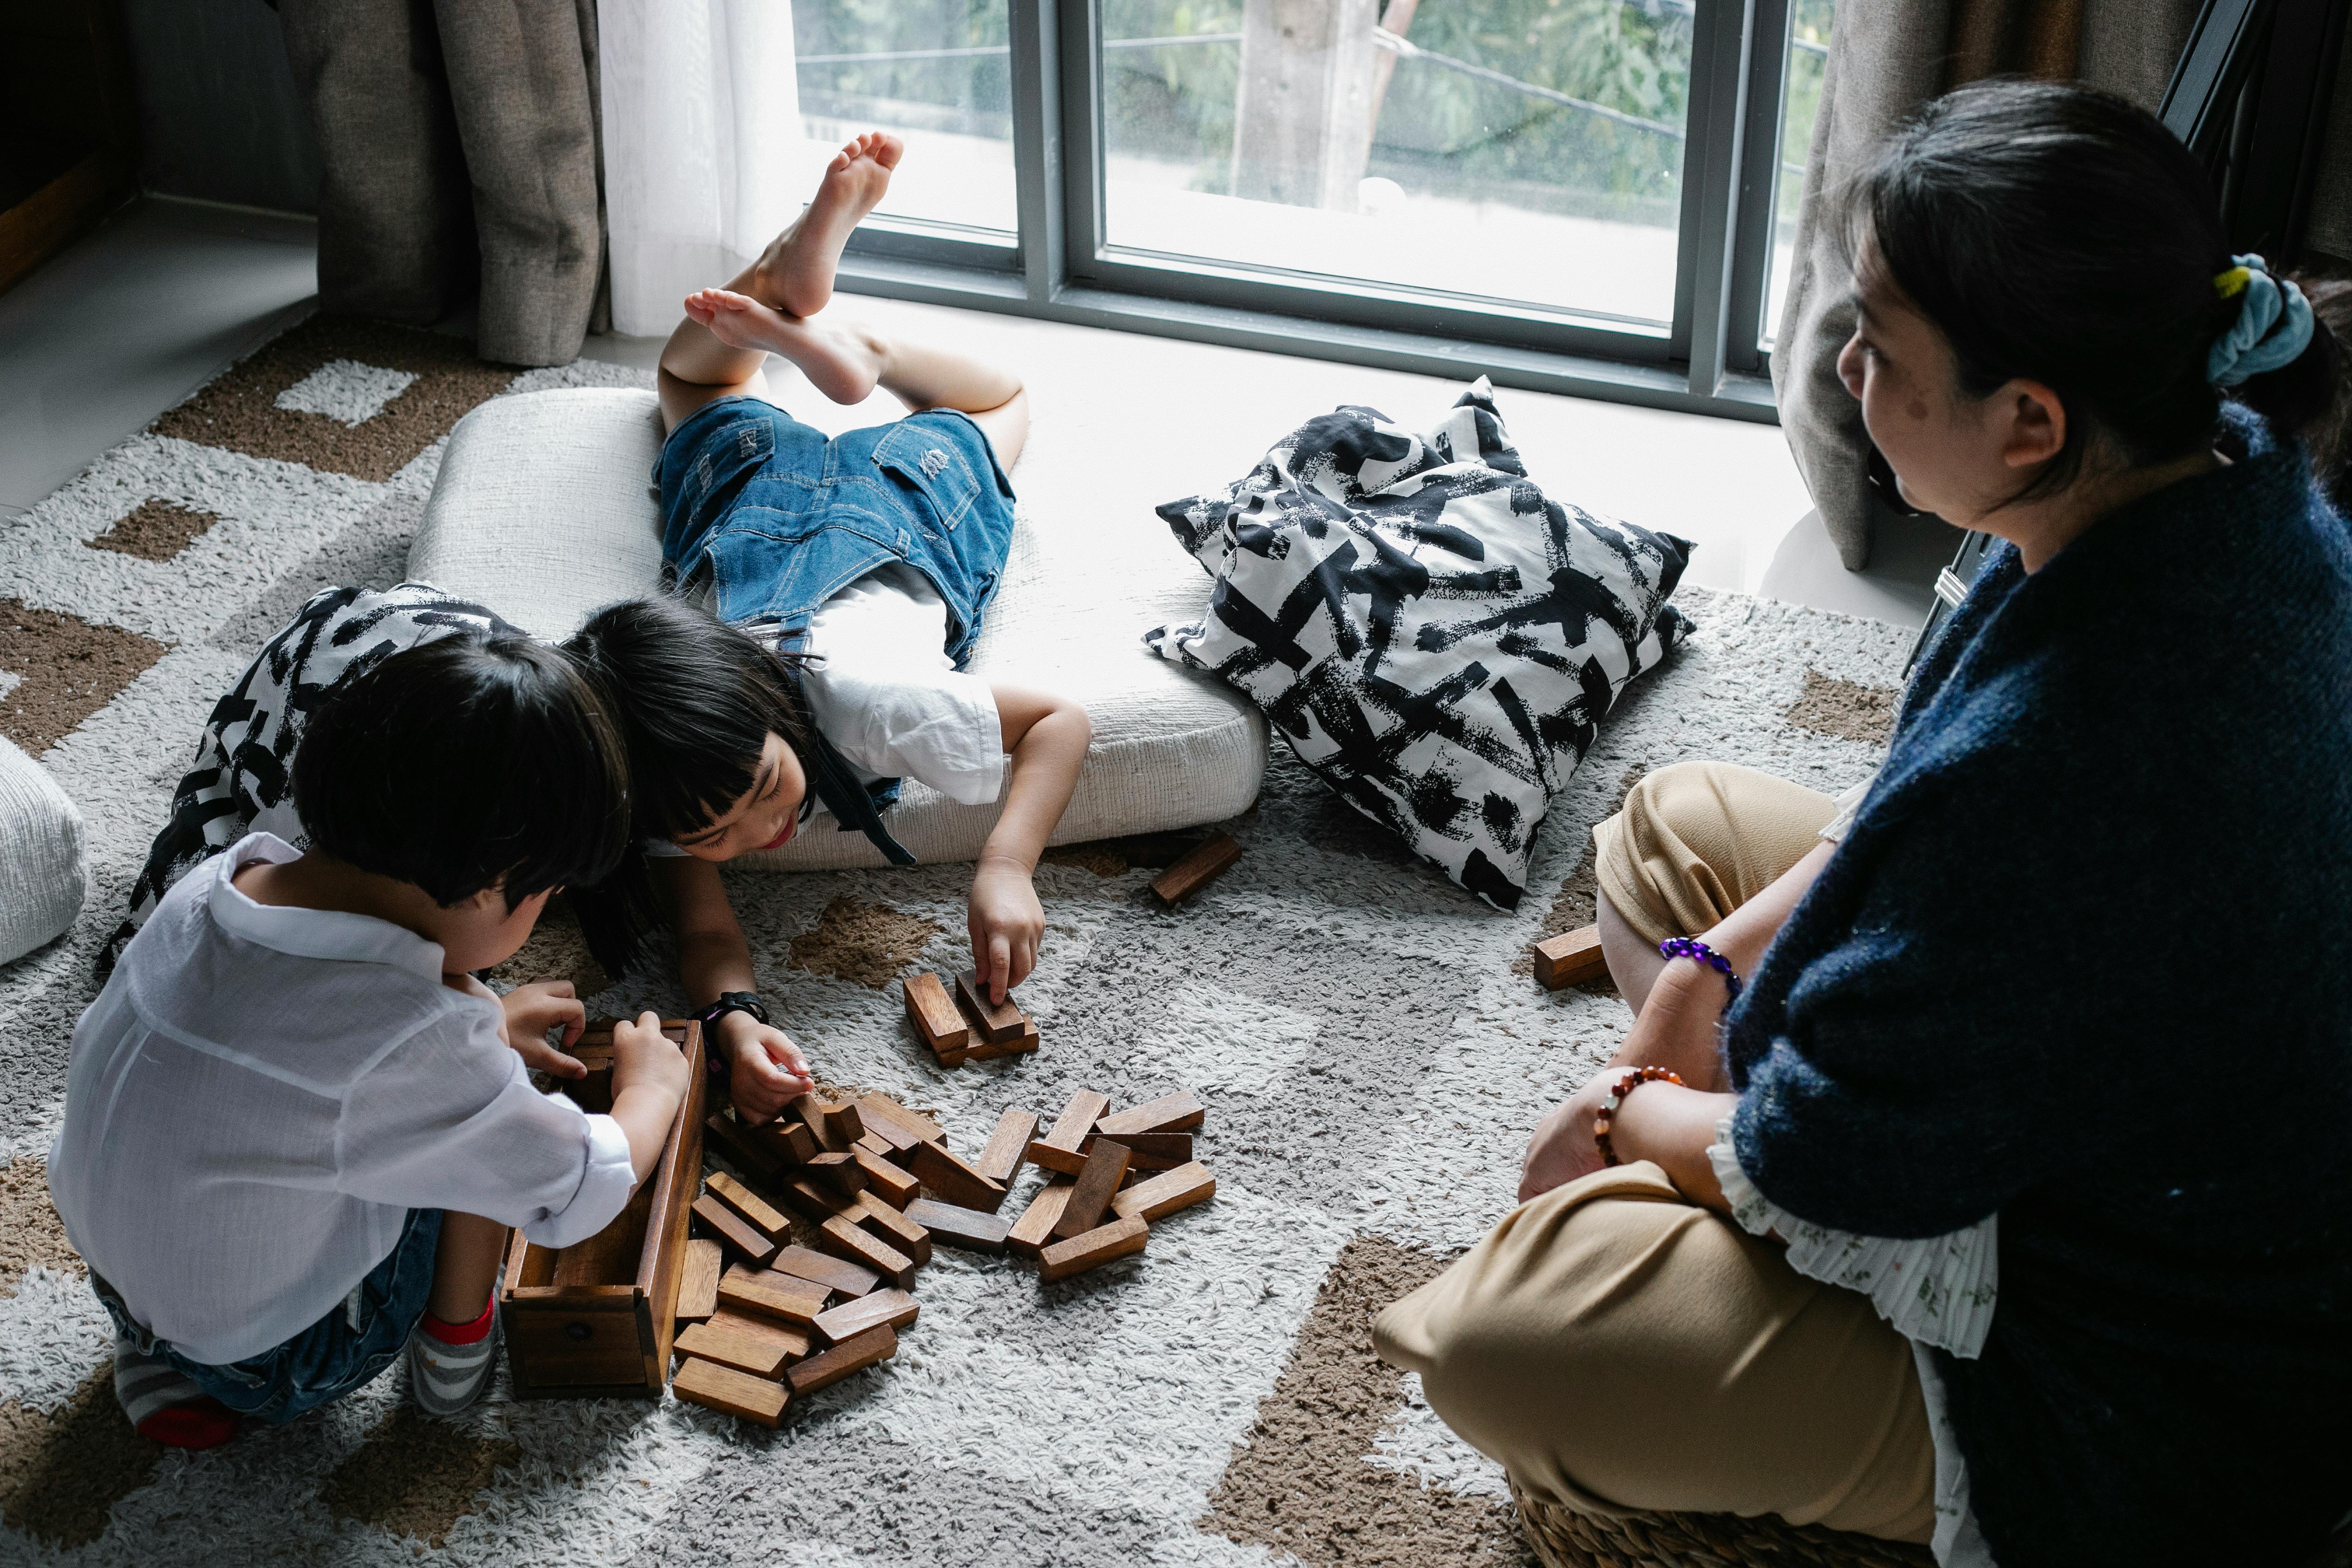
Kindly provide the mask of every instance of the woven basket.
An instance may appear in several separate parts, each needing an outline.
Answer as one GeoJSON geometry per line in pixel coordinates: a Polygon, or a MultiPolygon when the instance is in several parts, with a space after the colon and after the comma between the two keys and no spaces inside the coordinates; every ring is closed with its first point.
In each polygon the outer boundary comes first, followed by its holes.
{"type": "Polygon", "coordinates": [[[1649,1513],[1621,1521],[1584,1515],[1531,1497],[1514,1485],[1513,1491],[1524,1536],[1547,1568],[1934,1568],[1934,1559],[1926,1547],[1811,1526],[1790,1526],[1776,1517],[1746,1518],[1733,1514],[1649,1513]]]}

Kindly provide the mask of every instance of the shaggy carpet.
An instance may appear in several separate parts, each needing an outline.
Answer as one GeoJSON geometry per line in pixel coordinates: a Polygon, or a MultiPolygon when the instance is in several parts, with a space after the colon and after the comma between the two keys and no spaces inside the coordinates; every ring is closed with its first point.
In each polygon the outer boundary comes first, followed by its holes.
{"type": "MultiPolygon", "coordinates": [[[[454,1423],[417,1415],[396,1370],[334,1408],[193,1457],[136,1439],[111,1405],[107,1326],[49,1205],[40,1162],[60,1117],[69,1031],[93,992],[89,973],[209,705],[293,607],[322,584],[396,582],[450,424],[502,392],[646,379],[604,364],[519,374],[474,363],[453,339],[315,319],[244,361],[0,532],[0,730],[43,761],[88,814],[96,887],[75,930],[0,975],[0,1559],[38,1563],[737,1563],[831,1568],[865,1564],[1507,1564],[1524,1562],[1501,1473],[1437,1422],[1414,1384],[1369,1355],[1368,1316],[1472,1243],[1510,1206],[1520,1151],[1539,1113],[1591,1074],[1631,1021],[1607,988],[1545,994],[1528,979],[1525,944],[1592,918],[1589,831],[1643,769],[1702,755],[1755,764],[1833,792],[1874,765],[1908,637],[1899,629],[1719,593],[1681,595],[1700,631],[1663,669],[1635,685],[1544,826],[1523,910],[1501,916],[1415,862],[1277,750],[1257,807],[1229,824],[1245,857],[1192,906],[1163,913],[1143,889],[1166,844],[1111,843],[1056,850],[1037,879],[1052,924],[1042,968],[1021,994],[1045,1033],[1039,1053],[940,1072],[907,1033],[894,982],[911,968],[959,966],[966,868],[733,877],[764,990],[825,1073],[933,1108],[969,1152],[1008,1103],[1050,1114],[1080,1086],[1127,1102],[1192,1086],[1211,1108],[1199,1148],[1221,1184],[1215,1201],[1157,1225],[1149,1254],[1049,1287],[1009,1262],[941,1251],[918,1284],[924,1312],[895,1360],[803,1401],[773,1434],[677,1402],[511,1402],[503,1388],[454,1423]]],[[[608,988],[559,922],[506,973],[581,973],[604,1013],[683,1005],[657,959],[608,988]]],[[[1160,530],[1144,505],[1116,525],[1160,530]]]]}

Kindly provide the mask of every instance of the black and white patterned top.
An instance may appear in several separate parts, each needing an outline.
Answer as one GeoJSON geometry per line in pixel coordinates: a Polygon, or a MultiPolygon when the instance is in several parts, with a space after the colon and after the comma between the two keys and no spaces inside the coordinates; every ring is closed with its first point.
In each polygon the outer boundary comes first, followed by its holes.
{"type": "Polygon", "coordinates": [[[485,607],[422,583],[404,583],[386,591],[328,588],[308,601],[290,624],[274,636],[210,714],[192,766],[176,785],[170,819],[153,841],[145,865],[131,889],[129,912],[100,954],[100,971],[109,970],[170,888],[194,867],[255,831],[268,832],[299,848],[309,838],[295,810],[289,771],[307,715],[335,684],[394,654],[462,629],[526,635],[485,607]]]}

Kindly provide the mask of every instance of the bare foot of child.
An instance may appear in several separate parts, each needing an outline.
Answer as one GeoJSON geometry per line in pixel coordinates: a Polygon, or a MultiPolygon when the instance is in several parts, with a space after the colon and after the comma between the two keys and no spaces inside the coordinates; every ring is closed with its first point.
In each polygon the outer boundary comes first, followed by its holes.
{"type": "Polygon", "coordinates": [[[833,160],[806,211],[766,248],[754,268],[760,297],[786,314],[808,318],[823,309],[832,296],[837,265],[849,235],[881,199],[904,150],[900,138],[883,132],[867,132],[848,142],[833,160]]]}
{"type": "Polygon", "coordinates": [[[786,315],[753,298],[714,287],[685,298],[685,313],[730,347],[774,352],[793,363],[823,394],[835,402],[848,405],[863,402],[873,391],[883,368],[880,346],[867,334],[853,326],[814,322],[786,315]]]}

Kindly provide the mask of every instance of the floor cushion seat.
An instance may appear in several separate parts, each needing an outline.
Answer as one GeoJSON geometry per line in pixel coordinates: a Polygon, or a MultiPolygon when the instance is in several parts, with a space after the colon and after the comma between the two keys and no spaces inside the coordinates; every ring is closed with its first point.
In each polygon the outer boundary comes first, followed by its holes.
{"type": "MultiPolygon", "coordinates": [[[[1139,639],[1145,627],[1198,616],[1210,584],[1155,517],[1044,517],[1022,509],[1006,569],[971,667],[974,672],[1069,695],[1086,704],[1094,730],[1090,751],[1055,844],[1191,826],[1235,816],[1255,800],[1266,760],[1267,732],[1262,715],[1223,684],[1151,657],[1139,639]]],[[[605,603],[659,591],[659,521],[650,477],[663,438],[656,401],[649,391],[604,388],[549,390],[495,398],[468,414],[454,429],[408,563],[408,576],[482,603],[541,637],[562,637],[605,603]]],[[[925,864],[975,858],[999,808],[963,806],[910,781],[887,820],[893,833],[925,864]]],[[[820,821],[819,830],[734,863],[780,870],[884,865],[868,840],[820,821]]]]}
{"type": "Polygon", "coordinates": [[[85,900],[88,888],[85,826],[79,809],[47,770],[7,739],[0,736],[0,964],[11,961],[56,938],[71,925],[85,900]]]}

